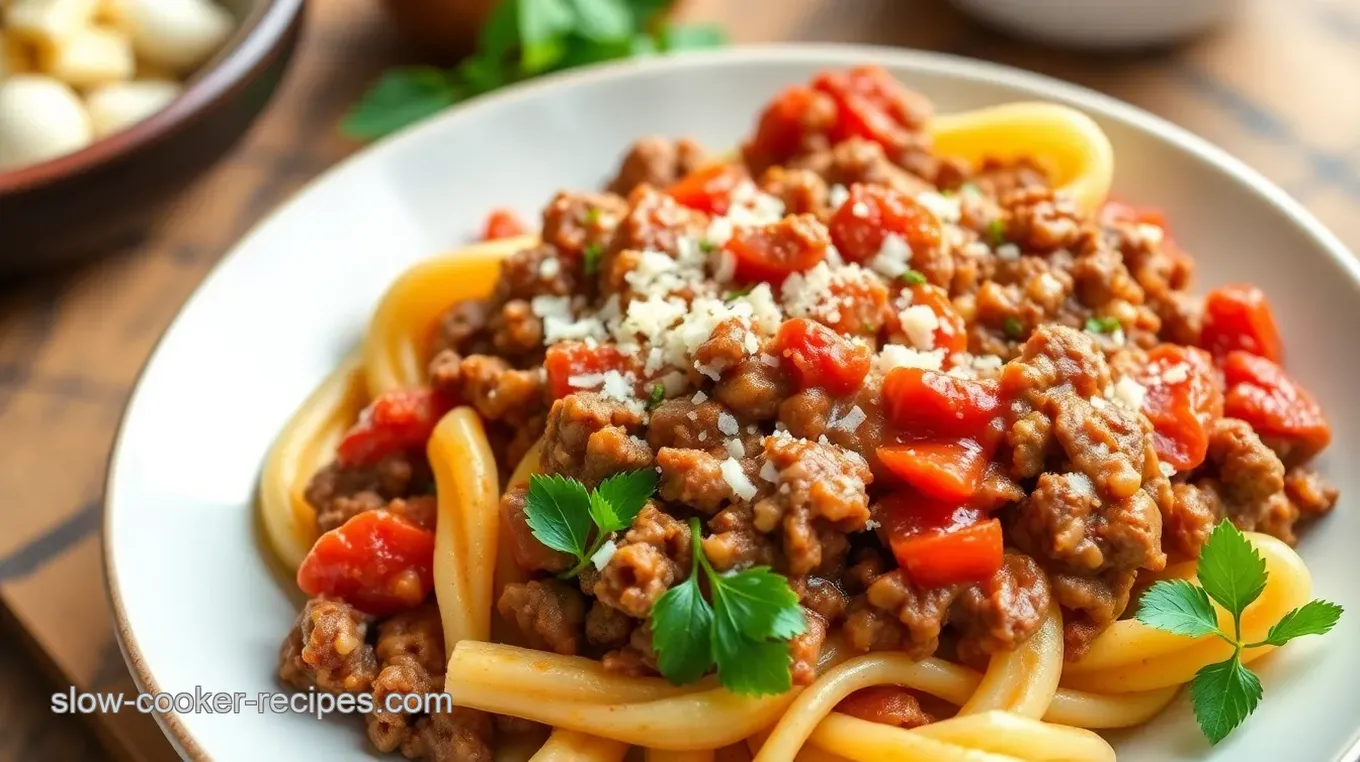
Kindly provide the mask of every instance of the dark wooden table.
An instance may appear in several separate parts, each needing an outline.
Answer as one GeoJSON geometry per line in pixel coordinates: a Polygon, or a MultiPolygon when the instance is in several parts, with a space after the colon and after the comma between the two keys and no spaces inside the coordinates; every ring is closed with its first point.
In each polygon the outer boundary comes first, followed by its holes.
{"type": "MultiPolygon", "coordinates": [[[[240,147],[215,171],[188,189],[176,208],[138,244],[78,267],[0,288],[0,613],[0,760],[93,760],[109,752],[128,759],[167,760],[174,757],[149,718],[126,715],[77,719],[48,712],[51,691],[74,684],[89,689],[133,691],[112,636],[103,592],[98,533],[105,460],[121,408],[154,341],[204,274],[252,224],[323,169],[358,148],[335,134],[334,123],[379,70],[409,57],[369,0],[324,0],[309,5],[310,23],[301,53],[272,108],[240,147]]],[[[1360,7],[1349,0],[1251,0],[1230,25],[1176,49],[1107,56],[1061,52],[1013,41],[967,20],[939,1],[919,0],[686,0],[685,15],[722,22],[737,42],[775,40],[853,41],[924,48],[1001,61],[1095,87],[1179,122],[1249,161],[1303,201],[1353,247],[1360,242],[1360,94],[1353,79],[1360,66],[1360,7]]]]}

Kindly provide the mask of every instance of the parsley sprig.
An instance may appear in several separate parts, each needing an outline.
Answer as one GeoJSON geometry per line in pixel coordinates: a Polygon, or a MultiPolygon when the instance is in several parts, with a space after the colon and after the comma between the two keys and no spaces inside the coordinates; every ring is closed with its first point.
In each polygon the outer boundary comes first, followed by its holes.
{"type": "Polygon", "coordinates": [[[699,679],[716,664],[719,681],[732,692],[755,695],[783,693],[791,688],[789,640],[806,631],[806,623],[797,596],[789,586],[786,578],[761,565],[738,572],[716,573],[703,552],[700,522],[691,518],[692,563],[688,580],[668,590],[654,605],[650,616],[659,670],[671,683],[682,684],[699,679]],[[700,570],[712,599],[712,605],[703,597],[700,570]]]}
{"type": "Polygon", "coordinates": [[[476,52],[451,70],[425,66],[397,68],[385,73],[341,123],[341,131],[352,138],[370,140],[384,136],[458,102],[524,79],[593,63],[627,57],[718,46],[725,41],[720,29],[710,26],[676,26],[665,23],[664,16],[671,0],[499,0],[479,33],[476,52]]]}
{"type": "Polygon", "coordinates": [[[1201,668],[1192,680],[1190,692],[1196,720],[1212,745],[1222,740],[1256,708],[1263,694],[1259,678],[1241,662],[1242,651],[1265,646],[1281,646],[1300,636],[1328,633],[1340,619],[1342,606],[1323,600],[1314,600],[1288,612],[1270,628],[1264,641],[1242,643],[1241,614],[1263,592],[1268,575],[1264,560],[1231,522],[1225,521],[1215,527],[1201,551],[1197,567],[1199,587],[1185,580],[1159,581],[1141,597],[1137,620],[1148,626],[1187,637],[1216,636],[1234,647],[1230,658],[1201,668]],[[1227,611],[1233,619],[1233,633],[1225,633],[1220,627],[1211,600],[1227,611]]]}
{"type": "Polygon", "coordinates": [[[1093,316],[1088,318],[1085,322],[1084,328],[1088,333],[1105,334],[1111,334],[1118,330],[1122,327],[1120,322],[1117,318],[1111,317],[1097,317],[1093,316]]]}
{"type": "Polygon", "coordinates": [[[525,508],[526,520],[534,536],[545,546],[574,556],[578,562],[560,577],[568,578],[578,575],[601,549],[612,533],[628,528],[656,489],[656,474],[648,468],[614,475],[602,481],[594,491],[588,491],[580,481],[565,476],[536,474],[531,477],[525,508]]]}

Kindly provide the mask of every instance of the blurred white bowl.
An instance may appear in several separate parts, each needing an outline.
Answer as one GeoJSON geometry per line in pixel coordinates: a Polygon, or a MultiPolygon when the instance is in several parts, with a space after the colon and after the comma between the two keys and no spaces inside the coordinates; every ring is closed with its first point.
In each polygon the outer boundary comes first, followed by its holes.
{"type": "Polygon", "coordinates": [[[956,6],[984,21],[1021,36],[1076,47],[1096,48],[1137,47],[1171,42],[1189,36],[1214,24],[1242,5],[1241,0],[953,0],[956,6]]]}

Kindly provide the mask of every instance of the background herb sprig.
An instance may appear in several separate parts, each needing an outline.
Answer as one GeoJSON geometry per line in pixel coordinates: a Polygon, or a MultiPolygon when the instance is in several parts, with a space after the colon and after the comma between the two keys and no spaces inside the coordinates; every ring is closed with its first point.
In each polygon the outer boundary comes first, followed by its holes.
{"type": "Polygon", "coordinates": [[[672,3],[668,0],[500,0],[493,8],[479,34],[475,53],[449,70],[424,65],[388,70],[371,88],[342,122],[341,131],[352,138],[368,140],[379,138],[466,99],[530,77],[608,60],[721,45],[726,40],[720,28],[707,25],[678,26],[667,23],[664,13],[672,3]]]}
{"type": "Polygon", "coordinates": [[[1259,678],[1244,665],[1241,658],[1244,650],[1266,646],[1280,646],[1303,635],[1324,634],[1333,628],[1341,616],[1342,606],[1323,600],[1314,600],[1284,614],[1269,630],[1264,641],[1242,643],[1241,618],[1243,611],[1263,593],[1268,576],[1263,559],[1243,534],[1226,520],[1215,528],[1202,548],[1197,567],[1199,587],[1185,580],[1158,581],[1142,596],[1136,619],[1148,626],[1187,637],[1216,636],[1234,648],[1229,659],[1200,668],[1192,679],[1190,692],[1196,720],[1212,745],[1222,740],[1254,710],[1263,696],[1259,678]],[[1233,622],[1232,633],[1223,632],[1211,600],[1227,611],[1233,622]]]}

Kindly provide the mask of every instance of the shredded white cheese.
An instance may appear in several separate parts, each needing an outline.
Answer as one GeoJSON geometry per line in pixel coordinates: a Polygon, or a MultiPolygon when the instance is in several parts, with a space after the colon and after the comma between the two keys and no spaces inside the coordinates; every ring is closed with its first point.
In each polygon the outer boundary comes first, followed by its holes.
{"type": "Polygon", "coordinates": [[[770,460],[765,460],[758,475],[764,480],[776,484],[779,482],[779,471],[770,460]]]}
{"type": "Polygon", "coordinates": [[[927,351],[935,348],[934,333],[939,326],[938,317],[934,311],[925,305],[915,305],[907,308],[900,313],[899,321],[903,330],[911,344],[918,350],[927,351]]]}
{"type": "Polygon", "coordinates": [[[568,377],[568,385],[574,388],[589,389],[597,388],[603,384],[605,380],[604,374],[599,373],[583,374],[568,377]]]}
{"type": "Polygon", "coordinates": [[[616,543],[612,539],[607,541],[591,556],[590,560],[597,570],[603,570],[612,558],[617,549],[616,543]]]}
{"type": "Polygon", "coordinates": [[[1136,411],[1141,409],[1147,392],[1146,388],[1129,376],[1123,376],[1114,385],[1114,401],[1130,410],[1136,411]]]}
{"type": "Polygon", "coordinates": [[[708,399],[708,395],[701,390],[695,392],[691,399],[692,403],[697,405],[704,403],[708,399]]]}
{"type": "Polygon", "coordinates": [[[915,197],[917,201],[942,221],[948,223],[958,223],[962,216],[961,203],[957,198],[947,197],[935,192],[922,192],[915,197]]]}
{"type": "Polygon", "coordinates": [[[885,373],[897,367],[905,367],[918,368],[929,370],[940,370],[943,366],[945,352],[942,348],[925,352],[895,344],[888,344],[883,346],[876,358],[876,365],[880,372],[885,373]]]}
{"type": "Polygon", "coordinates": [[[995,249],[995,253],[998,258],[1004,261],[1014,261],[1019,259],[1021,255],[1021,251],[1017,245],[1013,243],[1006,243],[999,246],[995,249]]]}
{"type": "Polygon", "coordinates": [[[747,502],[757,494],[757,488],[745,474],[739,462],[734,457],[729,457],[720,464],[720,468],[723,478],[737,497],[747,502]]]}
{"type": "Polygon", "coordinates": [[[856,431],[863,422],[868,418],[864,412],[858,405],[854,405],[846,412],[844,416],[838,419],[833,418],[828,424],[828,428],[846,431],[852,433],[856,431]]]}
{"type": "Polygon", "coordinates": [[[835,184],[830,187],[828,195],[828,202],[830,207],[834,210],[842,206],[849,199],[849,193],[847,188],[841,184],[835,184]]]}
{"type": "Polygon", "coordinates": [[[539,268],[539,273],[540,277],[547,279],[553,278],[559,274],[561,269],[560,261],[555,257],[546,257],[541,262],[539,268]]]}
{"type": "Polygon", "coordinates": [[[908,242],[901,236],[895,233],[888,233],[884,238],[879,250],[869,263],[871,269],[889,279],[894,279],[899,277],[910,269],[909,264],[912,258],[913,253],[908,242]]]}
{"type": "Polygon", "coordinates": [[[718,415],[717,422],[717,427],[720,432],[727,436],[735,436],[739,434],[740,428],[738,423],[735,417],[727,413],[723,412],[718,415]]]}
{"type": "Polygon", "coordinates": [[[730,457],[737,458],[741,458],[745,457],[745,449],[740,439],[731,439],[726,441],[726,447],[730,457]]]}
{"type": "Polygon", "coordinates": [[[1161,375],[1161,379],[1166,383],[1171,384],[1175,384],[1183,382],[1187,380],[1189,376],[1189,369],[1185,363],[1178,363],[1165,369],[1161,375]]]}
{"type": "Polygon", "coordinates": [[[1164,462],[1159,462],[1159,469],[1163,475],[1169,478],[1175,475],[1177,471],[1175,467],[1168,463],[1164,462]]]}

